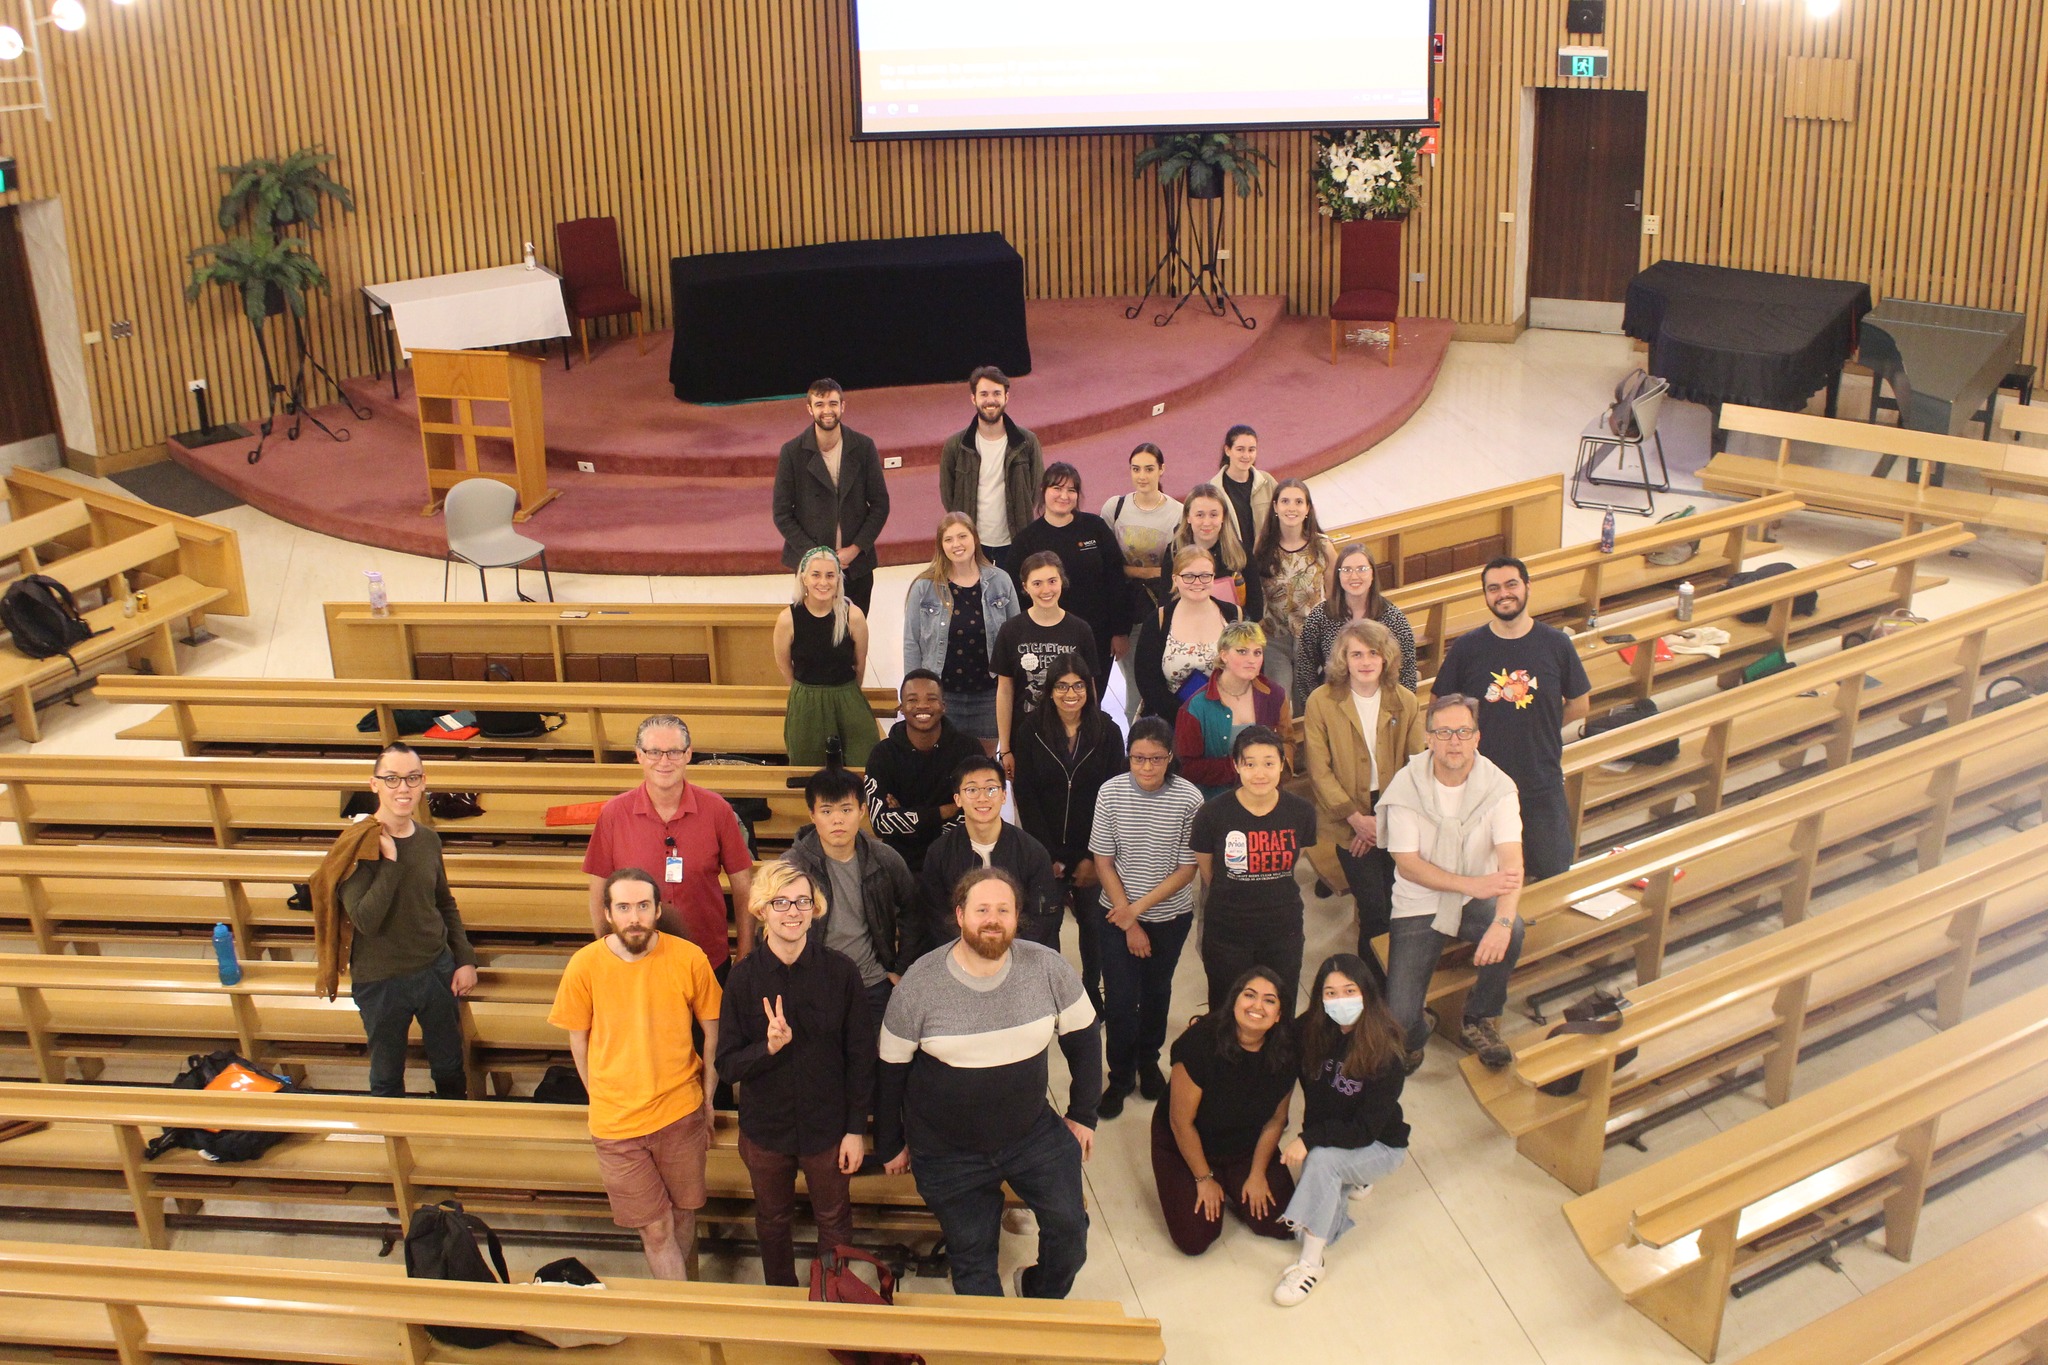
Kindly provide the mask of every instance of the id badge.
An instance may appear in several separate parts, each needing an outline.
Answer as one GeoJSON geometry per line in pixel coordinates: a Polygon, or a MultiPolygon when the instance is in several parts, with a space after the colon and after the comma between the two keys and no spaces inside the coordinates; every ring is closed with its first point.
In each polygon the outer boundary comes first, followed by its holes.
{"type": "Polygon", "coordinates": [[[681,884],[684,877],[684,865],[682,857],[677,854],[670,854],[665,858],[664,871],[665,882],[672,884],[681,884]]]}

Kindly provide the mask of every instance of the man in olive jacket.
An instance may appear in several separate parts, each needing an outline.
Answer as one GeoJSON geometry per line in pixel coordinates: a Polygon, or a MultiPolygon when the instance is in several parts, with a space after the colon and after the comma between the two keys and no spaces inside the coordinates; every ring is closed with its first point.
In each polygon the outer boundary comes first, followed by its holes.
{"type": "Polygon", "coordinates": [[[773,517],[785,543],[782,559],[793,570],[806,552],[821,545],[838,551],[847,599],[867,612],[872,594],[876,543],[889,513],[889,496],[878,451],[871,438],[843,426],[844,394],[836,380],[817,379],[808,389],[807,406],[813,421],[801,435],[781,447],[773,491],[773,517]]]}
{"type": "Polygon", "coordinates": [[[996,566],[1016,577],[1008,553],[1013,539],[1033,519],[1044,468],[1039,442],[1032,432],[1019,426],[1005,413],[1011,380],[995,366],[978,367],[968,378],[977,416],[967,428],[947,438],[940,459],[941,502],[947,512],[961,512],[974,520],[983,551],[996,566]]]}

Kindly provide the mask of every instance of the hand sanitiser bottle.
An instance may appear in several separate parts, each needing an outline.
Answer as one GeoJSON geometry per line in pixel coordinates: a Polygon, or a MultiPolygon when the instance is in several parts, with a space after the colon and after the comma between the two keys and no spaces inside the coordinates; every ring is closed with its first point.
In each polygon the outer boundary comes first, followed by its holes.
{"type": "Polygon", "coordinates": [[[368,582],[368,596],[371,615],[381,617],[389,615],[389,604],[387,592],[381,572],[374,570],[364,571],[368,582]]]}
{"type": "Polygon", "coordinates": [[[524,249],[524,268],[529,271],[536,270],[534,247],[531,242],[526,242],[524,249]]]}

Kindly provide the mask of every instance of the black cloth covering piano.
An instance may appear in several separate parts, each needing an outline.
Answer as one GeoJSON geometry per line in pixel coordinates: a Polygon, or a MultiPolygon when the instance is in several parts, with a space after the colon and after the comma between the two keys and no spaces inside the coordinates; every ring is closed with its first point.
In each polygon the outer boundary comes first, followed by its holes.
{"type": "Polygon", "coordinates": [[[1872,309],[1872,293],[1866,284],[1663,260],[1636,275],[1627,289],[1623,327],[1627,335],[1649,343],[1649,372],[1668,381],[1673,396],[1717,407],[1724,402],[1787,410],[1802,409],[1815,390],[1828,388],[1828,414],[1834,415],[1842,366],[1856,353],[1859,320],[1872,309]]]}
{"type": "Polygon", "coordinates": [[[675,327],[670,373],[676,398],[693,402],[725,402],[802,393],[813,380],[829,375],[848,389],[945,382],[962,384],[974,367],[992,363],[1013,377],[1030,371],[1022,256],[999,234],[994,232],[866,241],[673,258],[671,266],[675,327]]]}

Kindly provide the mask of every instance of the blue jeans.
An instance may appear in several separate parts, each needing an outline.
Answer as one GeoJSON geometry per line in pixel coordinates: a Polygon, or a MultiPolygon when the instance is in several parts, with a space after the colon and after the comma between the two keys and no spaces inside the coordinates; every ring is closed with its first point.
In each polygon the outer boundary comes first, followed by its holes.
{"type": "Polygon", "coordinates": [[[1138,1066],[1157,1063],[1166,1038],[1172,985],[1177,962],[1195,920],[1192,912],[1159,923],[1140,921],[1138,927],[1150,941],[1151,955],[1140,958],[1130,952],[1125,932],[1110,923],[1098,904],[1094,928],[1099,941],[1109,1083],[1114,1086],[1134,1087],[1138,1066]]]}
{"type": "Polygon", "coordinates": [[[445,950],[427,967],[406,975],[352,985],[351,995],[364,1023],[370,1064],[369,1085],[372,1096],[404,1097],[409,1029],[417,1018],[437,1098],[467,1098],[462,1027],[459,1006],[450,985],[455,966],[451,953],[445,950]]]}
{"type": "Polygon", "coordinates": [[[1391,1174],[1405,1161],[1406,1150],[1376,1142],[1358,1149],[1311,1147],[1302,1165],[1293,1194],[1280,1220],[1307,1235],[1320,1237],[1332,1245],[1354,1225],[1347,1205],[1350,1189],[1368,1187],[1391,1174]]]}
{"type": "Polygon", "coordinates": [[[912,1171],[919,1194],[940,1222],[949,1255],[951,1279],[956,1294],[1003,1296],[998,1260],[1006,1181],[1034,1212],[1039,1228],[1038,1260],[1022,1277],[1025,1297],[1065,1298],[1086,1258],[1089,1220],[1084,1207],[1081,1148],[1063,1121],[1047,1106],[1031,1130],[1018,1140],[992,1153],[912,1153],[912,1171]]]}
{"type": "MultiPolygon", "coordinates": [[[[1398,917],[1391,920],[1387,996],[1388,1010],[1405,1032],[1407,1049],[1414,1052],[1426,1046],[1428,1031],[1423,1012],[1428,985],[1445,946],[1452,938],[1433,929],[1430,915],[1398,917]]],[[[1477,969],[1477,980],[1466,1001],[1463,1013],[1466,1020],[1497,1017],[1505,1007],[1508,979],[1522,949],[1525,925],[1518,919],[1511,933],[1509,946],[1501,961],[1477,969]]],[[[1490,899],[1466,901],[1456,939],[1476,944],[1489,929],[1495,916],[1495,901],[1490,899]]]]}

